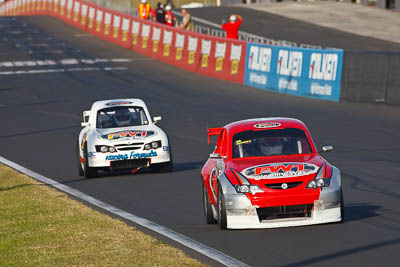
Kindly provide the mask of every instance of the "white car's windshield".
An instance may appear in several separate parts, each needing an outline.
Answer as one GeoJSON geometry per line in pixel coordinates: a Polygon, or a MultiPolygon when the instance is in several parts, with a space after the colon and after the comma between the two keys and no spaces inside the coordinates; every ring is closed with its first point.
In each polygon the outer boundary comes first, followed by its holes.
{"type": "Polygon", "coordinates": [[[309,142],[303,130],[294,128],[288,128],[284,129],[280,129],[256,131],[246,131],[235,134],[233,138],[233,158],[256,157],[303,154],[310,154],[311,150],[309,142]]]}
{"type": "Polygon", "coordinates": [[[110,128],[126,127],[144,125],[148,125],[148,120],[144,111],[143,107],[129,106],[120,106],[107,108],[102,109],[97,112],[97,121],[96,126],[101,129],[110,128]]]}

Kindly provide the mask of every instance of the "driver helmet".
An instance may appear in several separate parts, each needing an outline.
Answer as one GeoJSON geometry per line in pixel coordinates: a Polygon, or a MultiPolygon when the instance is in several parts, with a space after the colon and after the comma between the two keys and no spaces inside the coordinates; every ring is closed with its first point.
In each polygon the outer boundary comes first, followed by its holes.
{"type": "Polygon", "coordinates": [[[126,108],[122,108],[124,109],[120,109],[116,110],[114,117],[115,123],[116,121],[117,126],[121,127],[124,126],[129,126],[131,122],[131,115],[130,111],[126,108]]]}
{"type": "Polygon", "coordinates": [[[262,138],[259,143],[260,145],[260,149],[263,154],[267,156],[275,155],[279,155],[282,154],[283,146],[283,142],[281,138],[277,137],[264,137],[266,138],[262,138]]]}

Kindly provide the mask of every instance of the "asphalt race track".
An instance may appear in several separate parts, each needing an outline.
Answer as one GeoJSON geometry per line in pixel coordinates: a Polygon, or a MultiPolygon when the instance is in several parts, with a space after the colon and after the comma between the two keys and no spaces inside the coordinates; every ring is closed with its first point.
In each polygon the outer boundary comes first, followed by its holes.
{"type": "MultiPolygon", "coordinates": [[[[108,43],[86,34],[50,17],[19,17],[15,18],[0,18],[0,156],[8,159],[126,211],[165,226],[227,254],[251,266],[345,266],[349,265],[364,266],[397,266],[400,261],[400,185],[399,181],[400,165],[399,153],[400,147],[400,108],[391,106],[328,102],[278,94],[202,76],[173,67],[108,43]],[[318,146],[334,145],[334,151],[323,156],[342,170],[345,204],[345,220],[343,224],[332,224],[304,227],[262,230],[222,231],[215,225],[207,225],[204,221],[201,196],[200,169],[213,148],[207,144],[206,127],[217,127],[241,119],[267,116],[286,116],[301,119],[307,124],[318,146]],[[80,124],[82,111],[90,108],[92,102],[96,100],[126,97],[142,98],[148,105],[152,116],[162,115],[163,119],[159,124],[169,135],[172,145],[174,161],[174,172],[166,174],[154,174],[145,171],[135,174],[108,175],[95,179],[86,180],[76,174],[75,146],[80,124]],[[49,60],[69,59],[55,65],[49,60]],[[18,66],[18,61],[33,61],[18,66]]],[[[218,264],[185,248],[186,253],[214,266],[218,264]]]]}

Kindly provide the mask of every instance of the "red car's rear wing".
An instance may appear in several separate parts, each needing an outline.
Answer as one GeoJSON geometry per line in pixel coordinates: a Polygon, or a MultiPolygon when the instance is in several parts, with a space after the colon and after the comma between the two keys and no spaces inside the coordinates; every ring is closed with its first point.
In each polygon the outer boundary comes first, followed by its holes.
{"type": "Polygon", "coordinates": [[[223,128],[224,127],[219,127],[217,128],[207,128],[208,142],[209,145],[210,143],[210,136],[217,135],[219,135],[221,131],[223,128]]]}

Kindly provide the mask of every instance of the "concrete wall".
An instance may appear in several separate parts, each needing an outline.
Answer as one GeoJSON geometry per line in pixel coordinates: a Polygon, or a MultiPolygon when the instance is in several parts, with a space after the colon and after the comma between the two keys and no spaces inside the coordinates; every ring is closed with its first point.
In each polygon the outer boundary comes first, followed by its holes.
{"type": "MultiPolygon", "coordinates": [[[[231,5],[236,4],[245,4],[264,3],[276,2],[285,1],[289,1],[287,0],[220,0],[220,5],[223,6],[231,5]]],[[[397,11],[400,11],[400,0],[375,0],[376,2],[376,7],[384,9],[388,8],[392,8],[397,11]]],[[[366,6],[370,4],[368,0],[343,0],[346,2],[354,3],[364,5],[366,6]]]]}
{"type": "Polygon", "coordinates": [[[263,3],[278,2],[283,0],[220,0],[221,6],[224,6],[236,4],[248,4],[263,3]]]}
{"type": "Polygon", "coordinates": [[[400,52],[371,52],[365,51],[353,52],[345,51],[344,54],[343,69],[340,101],[375,103],[385,103],[391,105],[400,105],[400,52]]]}

